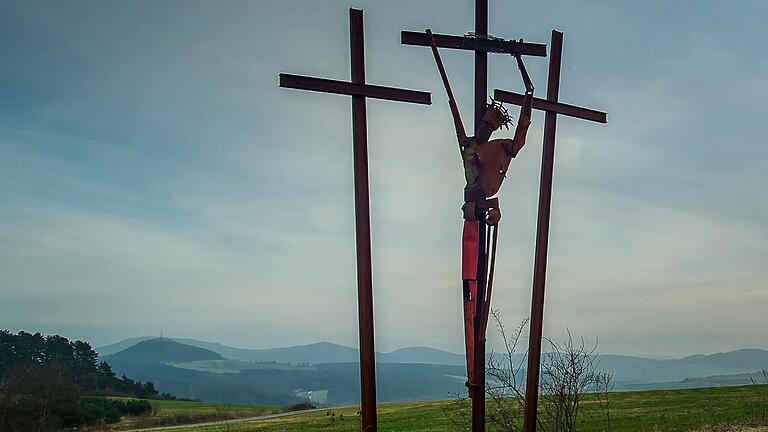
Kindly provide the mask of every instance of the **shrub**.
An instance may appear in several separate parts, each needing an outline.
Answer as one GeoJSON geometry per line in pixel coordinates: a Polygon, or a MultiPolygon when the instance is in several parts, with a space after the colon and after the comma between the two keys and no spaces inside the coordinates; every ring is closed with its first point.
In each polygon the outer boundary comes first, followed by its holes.
{"type": "Polygon", "coordinates": [[[119,422],[121,418],[121,414],[120,413],[117,409],[113,408],[106,412],[106,413],[104,417],[104,422],[110,424],[117,423],[119,422]]]}
{"type": "Polygon", "coordinates": [[[80,403],[79,410],[79,416],[81,423],[90,425],[100,423],[114,423],[119,421],[122,416],[139,416],[151,412],[152,408],[151,404],[145,400],[130,399],[126,400],[105,398],[83,398],[80,403]]]}
{"type": "Polygon", "coordinates": [[[81,404],[80,411],[80,419],[81,423],[88,425],[96,424],[101,421],[104,417],[105,413],[103,408],[95,404],[91,403],[85,403],[81,404]]]}
{"type": "Polygon", "coordinates": [[[312,409],[318,408],[316,406],[308,402],[300,402],[302,403],[298,403],[290,405],[284,408],[285,411],[298,411],[312,409]]]}
{"type": "Polygon", "coordinates": [[[125,401],[126,409],[125,413],[126,413],[132,416],[137,416],[149,413],[152,411],[152,406],[148,401],[144,400],[132,400],[125,401]]]}

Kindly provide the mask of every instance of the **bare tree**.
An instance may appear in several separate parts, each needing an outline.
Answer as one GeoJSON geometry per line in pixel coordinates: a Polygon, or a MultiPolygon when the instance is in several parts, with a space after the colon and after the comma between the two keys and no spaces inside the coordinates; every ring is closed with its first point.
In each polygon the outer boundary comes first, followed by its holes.
{"type": "Polygon", "coordinates": [[[527,356],[517,354],[517,350],[523,331],[530,320],[524,319],[511,333],[507,333],[499,314],[498,310],[492,310],[491,315],[504,345],[504,351],[500,353],[492,351],[488,359],[486,368],[488,384],[486,390],[489,399],[488,422],[500,430],[507,431],[516,431],[521,429],[523,415],[525,403],[524,386],[524,368],[527,356]]]}
{"type": "MultiPolygon", "coordinates": [[[[528,323],[528,319],[523,320],[511,333],[507,333],[506,329],[500,317],[498,310],[491,310],[490,314],[505,347],[502,352],[491,351],[487,359],[486,367],[487,381],[486,389],[487,407],[487,421],[490,430],[507,431],[516,432],[522,429],[522,416],[524,408],[524,367],[527,357],[516,353],[523,331],[528,323]]],[[[450,404],[442,408],[445,415],[449,417],[458,430],[470,431],[471,413],[466,393],[461,394],[455,393],[450,404]]]]}
{"type": "Polygon", "coordinates": [[[543,413],[539,419],[539,424],[542,429],[548,432],[574,432],[579,414],[580,404],[585,394],[598,391],[602,382],[606,377],[598,370],[597,355],[597,340],[593,347],[588,347],[582,337],[575,343],[569,329],[564,342],[559,343],[547,338],[550,349],[544,355],[544,360],[541,365],[542,371],[540,384],[542,397],[540,405],[543,413]]]}
{"type": "Polygon", "coordinates": [[[597,374],[597,385],[596,394],[601,408],[601,412],[604,413],[605,421],[605,432],[611,432],[610,402],[610,393],[614,390],[615,384],[613,380],[613,372],[598,371],[597,374]]]}
{"type": "MultiPolygon", "coordinates": [[[[593,347],[588,347],[582,338],[576,344],[569,330],[567,338],[562,344],[546,339],[550,349],[543,356],[541,388],[540,409],[537,421],[539,429],[549,432],[575,432],[580,405],[585,394],[594,393],[601,408],[600,415],[604,415],[606,430],[610,432],[610,393],[613,389],[613,374],[601,371],[597,361],[597,340],[593,347]]],[[[525,404],[525,383],[527,352],[521,354],[517,352],[524,330],[530,320],[525,319],[510,333],[506,329],[497,310],[492,310],[491,315],[504,347],[501,352],[492,351],[487,360],[486,370],[488,383],[486,390],[488,401],[487,419],[490,430],[513,432],[521,431],[525,404]]],[[[459,430],[469,430],[470,418],[466,395],[456,394],[450,405],[443,408],[444,413],[449,416],[459,430]]]]}

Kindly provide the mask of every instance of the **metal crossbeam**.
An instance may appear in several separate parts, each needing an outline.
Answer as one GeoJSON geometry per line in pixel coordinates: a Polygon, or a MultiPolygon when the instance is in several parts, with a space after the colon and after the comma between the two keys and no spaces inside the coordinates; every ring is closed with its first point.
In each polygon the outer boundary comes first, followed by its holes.
{"type": "MultiPolygon", "coordinates": [[[[582,119],[605,124],[607,121],[607,113],[600,111],[573,105],[556,102],[534,97],[533,104],[533,108],[540,110],[582,119]]],[[[524,95],[499,89],[494,89],[494,99],[498,101],[512,104],[520,106],[523,103],[524,95]]]]}
{"type": "Polygon", "coordinates": [[[279,75],[280,87],[345,95],[355,96],[421,104],[431,105],[431,93],[397,88],[365,84],[361,84],[344,81],[289,74],[282,73],[279,75]]]}
{"type": "MultiPolygon", "coordinates": [[[[546,57],[547,53],[546,44],[522,42],[512,40],[490,39],[479,37],[459,36],[440,34],[434,34],[436,45],[443,48],[468,50],[478,52],[485,52],[528,55],[533,56],[546,57]]],[[[401,31],[401,43],[407,45],[426,46],[430,46],[429,38],[425,32],[401,31]]]]}

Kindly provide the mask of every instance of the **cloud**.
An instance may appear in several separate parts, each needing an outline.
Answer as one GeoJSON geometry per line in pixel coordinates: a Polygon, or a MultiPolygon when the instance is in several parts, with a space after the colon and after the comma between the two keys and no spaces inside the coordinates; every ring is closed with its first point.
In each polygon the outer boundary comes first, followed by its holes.
{"type": "MultiPolygon", "coordinates": [[[[0,326],[65,332],[103,344],[130,335],[165,333],[257,348],[329,340],[355,346],[357,338],[350,104],[347,98],[277,88],[278,71],[346,79],[349,75],[346,2],[308,14],[306,1],[286,3],[152,4],[54,8],[14,3],[0,17],[0,55],[11,60],[0,73],[0,147],[0,266],[3,272],[0,326]]],[[[553,25],[567,32],[561,100],[610,112],[607,126],[559,118],[547,305],[547,334],[555,335],[569,327],[577,334],[600,337],[602,351],[669,355],[768,344],[758,331],[765,306],[768,201],[763,191],[768,155],[764,147],[765,46],[756,43],[764,28],[751,6],[690,8],[664,3],[648,5],[540,2],[523,6],[495,5],[491,33],[547,43],[553,25]]],[[[463,181],[447,102],[428,49],[399,45],[400,29],[462,33],[472,27],[471,5],[365,3],[368,81],[434,92],[431,107],[368,101],[371,203],[377,338],[382,351],[417,344],[462,351],[458,255],[463,181]]],[[[495,303],[511,324],[529,314],[543,116],[536,113],[526,148],[515,161],[500,197],[503,213],[495,303]]],[[[472,62],[469,53],[445,50],[444,58],[467,125],[471,124],[472,62]]],[[[515,90],[521,86],[512,59],[500,56],[490,62],[490,86],[515,90]]],[[[546,60],[527,60],[539,93],[545,92],[546,60]]]]}

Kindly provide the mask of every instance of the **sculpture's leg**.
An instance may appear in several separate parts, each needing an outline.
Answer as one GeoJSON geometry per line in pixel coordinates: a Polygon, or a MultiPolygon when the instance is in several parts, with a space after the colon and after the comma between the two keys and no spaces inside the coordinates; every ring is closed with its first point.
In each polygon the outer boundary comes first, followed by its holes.
{"type": "Polygon", "coordinates": [[[464,223],[462,245],[462,269],[463,291],[464,321],[466,355],[467,363],[468,384],[473,385],[475,382],[474,366],[475,350],[475,319],[477,312],[476,300],[477,292],[477,274],[479,246],[479,221],[475,220],[465,220],[464,223]]]}

